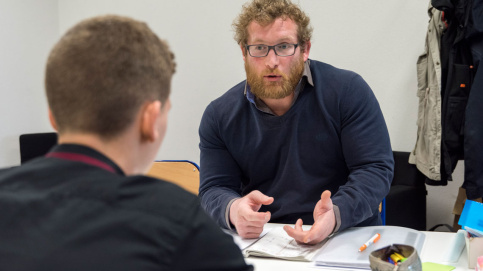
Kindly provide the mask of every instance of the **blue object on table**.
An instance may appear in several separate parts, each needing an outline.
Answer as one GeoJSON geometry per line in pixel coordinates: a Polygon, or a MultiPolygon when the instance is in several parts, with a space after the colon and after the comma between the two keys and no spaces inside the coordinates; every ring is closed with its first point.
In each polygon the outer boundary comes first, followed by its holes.
{"type": "Polygon", "coordinates": [[[464,207],[459,220],[458,224],[462,226],[462,228],[467,227],[478,230],[479,231],[483,231],[483,216],[480,214],[483,214],[483,203],[476,202],[471,200],[466,200],[464,207]]]}

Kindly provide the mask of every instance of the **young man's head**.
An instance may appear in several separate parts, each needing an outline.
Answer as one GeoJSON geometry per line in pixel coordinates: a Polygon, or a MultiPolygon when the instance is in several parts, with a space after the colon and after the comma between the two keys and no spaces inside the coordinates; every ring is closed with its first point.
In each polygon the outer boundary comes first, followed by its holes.
{"type": "Polygon", "coordinates": [[[262,99],[282,99],[292,94],[304,71],[304,62],[308,59],[312,29],[309,24],[310,20],[306,14],[296,5],[287,0],[255,0],[243,6],[242,12],[233,24],[235,31],[235,39],[241,47],[247,75],[247,80],[253,94],[262,99]]]}
{"type": "Polygon", "coordinates": [[[51,51],[47,62],[45,84],[49,107],[57,130],[60,136],[67,133],[94,134],[105,140],[113,139],[124,132],[135,120],[140,109],[150,103],[159,101],[163,108],[169,106],[169,98],[172,76],[175,71],[174,55],[169,49],[166,43],[158,38],[149,28],[146,24],[129,18],[117,16],[102,16],[85,20],[72,27],[60,40],[51,51]]]}

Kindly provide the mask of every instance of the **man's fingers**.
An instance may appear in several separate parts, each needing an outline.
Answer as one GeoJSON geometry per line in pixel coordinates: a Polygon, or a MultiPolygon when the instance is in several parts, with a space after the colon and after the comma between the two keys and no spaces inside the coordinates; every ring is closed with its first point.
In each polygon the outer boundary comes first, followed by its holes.
{"type": "Polygon", "coordinates": [[[303,226],[303,222],[302,219],[298,219],[296,223],[294,228],[291,227],[287,225],[286,224],[283,228],[287,233],[290,237],[294,238],[294,240],[298,243],[304,243],[305,236],[306,236],[308,232],[307,231],[303,231],[302,224],[303,226]]]}
{"type": "Polygon", "coordinates": [[[265,195],[259,191],[258,190],[254,190],[247,195],[254,203],[259,204],[267,205],[271,204],[274,200],[274,198],[265,195]]]}
{"type": "Polygon", "coordinates": [[[247,239],[251,239],[260,237],[260,235],[263,230],[259,232],[240,232],[238,233],[240,237],[247,239]]]}
{"type": "Polygon", "coordinates": [[[317,220],[318,217],[324,213],[328,211],[333,209],[333,204],[331,198],[331,193],[328,189],[321,194],[321,198],[317,203],[314,210],[314,220],[317,220]]]}
{"type": "Polygon", "coordinates": [[[286,231],[288,235],[297,240],[297,236],[298,237],[300,236],[300,232],[291,227],[287,225],[286,225],[282,228],[286,231]]]}
{"type": "Polygon", "coordinates": [[[260,233],[256,234],[258,233],[248,233],[244,236],[240,235],[242,238],[249,239],[254,239],[260,237],[260,233]]]}
{"type": "Polygon", "coordinates": [[[322,219],[323,220],[315,221],[315,222],[308,233],[307,234],[304,240],[305,243],[310,244],[314,244],[318,243],[322,241],[329,236],[332,231],[334,227],[334,222],[333,224],[330,220],[322,219]]]}
{"type": "Polygon", "coordinates": [[[242,232],[239,231],[238,233],[241,237],[246,238],[258,238],[263,231],[263,227],[254,227],[248,226],[250,227],[245,227],[242,232]]]}
{"type": "Polygon", "coordinates": [[[318,229],[321,227],[316,227],[318,226],[314,224],[310,230],[309,230],[305,236],[303,241],[308,244],[317,243],[321,241],[322,240],[317,240],[319,239],[320,231],[323,229],[318,229]]]}
{"type": "Polygon", "coordinates": [[[302,231],[303,231],[302,227],[303,223],[302,219],[299,218],[296,223],[295,226],[295,230],[302,231]]]}
{"type": "Polygon", "coordinates": [[[233,203],[230,207],[230,221],[232,222],[240,236],[244,238],[257,238],[263,230],[264,225],[271,219],[271,212],[258,212],[262,204],[274,202],[272,197],[268,197],[259,191],[253,191],[244,197],[236,200],[233,203]]]}
{"type": "Polygon", "coordinates": [[[321,195],[321,202],[323,206],[326,206],[327,204],[331,204],[331,198],[330,200],[331,194],[332,193],[328,190],[325,190],[321,195]]]}
{"type": "Polygon", "coordinates": [[[270,212],[255,212],[251,211],[244,216],[244,219],[249,222],[258,222],[262,223],[262,225],[266,223],[270,220],[271,214],[270,212]]]}

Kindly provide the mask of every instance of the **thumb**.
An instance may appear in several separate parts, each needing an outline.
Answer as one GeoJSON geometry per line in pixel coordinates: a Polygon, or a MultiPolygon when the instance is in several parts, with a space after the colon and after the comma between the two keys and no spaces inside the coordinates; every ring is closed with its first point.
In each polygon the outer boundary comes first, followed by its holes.
{"type": "Polygon", "coordinates": [[[330,200],[331,194],[332,193],[328,190],[325,190],[321,195],[321,199],[322,205],[328,205],[326,204],[331,203],[331,198],[330,200]]]}
{"type": "Polygon", "coordinates": [[[274,198],[265,195],[259,191],[257,190],[251,191],[248,195],[251,201],[256,204],[260,204],[267,205],[271,204],[274,200],[274,198]]]}
{"type": "Polygon", "coordinates": [[[319,212],[323,212],[327,210],[329,210],[333,208],[333,204],[331,198],[331,193],[329,190],[325,190],[321,195],[321,199],[316,205],[316,210],[319,212]]]}

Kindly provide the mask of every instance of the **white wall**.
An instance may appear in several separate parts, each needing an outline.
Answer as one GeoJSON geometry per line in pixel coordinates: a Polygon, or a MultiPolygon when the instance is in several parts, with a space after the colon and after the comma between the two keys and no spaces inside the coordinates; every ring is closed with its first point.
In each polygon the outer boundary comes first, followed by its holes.
{"type": "Polygon", "coordinates": [[[19,164],[20,160],[18,139],[20,134],[36,132],[52,132],[47,117],[47,108],[43,91],[43,79],[44,65],[49,51],[58,36],[58,12],[56,0],[0,0],[0,98],[0,168],[19,164]]]}
{"type": "Polygon", "coordinates": [[[171,98],[173,106],[170,115],[167,134],[157,159],[186,159],[191,160],[199,164],[198,133],[198,125],[205,107],[214,99],[243,79],[244,71],[240,51],[233,39],[230,25],[243,1],[207,0],[200,1],[186,0],[145,0],[141,1],[121,0],[107,0],[65,1],[61,0],[59,6],[59,19],[61,32],[65,32],[68,28],[80,20],[94,15],[111,14],[127,15],[146,22],[157,33],[160,38],[167,40],[176,56],[177,72],[174,77],[171,98]]]}
{"type": "MultiPolygon", "coordinates": [[[[147,22],[160,37],[168,40],[176,55],[178,64],[178,71],[174,78],[173,95],[173,107],[168,134],[158,158],[187,159],[199,162],[197,145],[198,139],[197,128],[202,114],[207,104],[244,78],[243,64],[240,51],[233,39],[231,24],[245,0],[206,0],[202,1],[184,0],[145,0],[141,1],[123,0],[89,0],[85,1],[59,0],[59,21],[61,33],[80,20],[95,15],[112,13],[131,16],[147,22]]],[[[379,100],[389,128],[393,149],[409,151],[413,148],[416,137],[417,100],[416,95],[416,76],[415,61],[423,49],[428,19],[427,12],[427,2],[419,0],[406,1],[352,0],[340,1],[336,0],[314,1],[306,0],[299,3],[310,15],[314,29],[311,53],[310,57],[343,68],[353,70],[361,74],[371,86],[379,100]]]]}
{"type": "MultiPolygon", "coordinates": [[[[0,45],[0,77],[2,96],[10,98],[1,101],[0,120],[1,126],[10,128],[0,130],[0,166],[19,164],[17,136],[22,133],[44,131],[48,129],[42,79],[45,58],[52,43],[72,25],[85,18],[102,14],[113,14],[126,15],[146,22],[160,37],[168,41],[176,55],[177,71],[173,83],[172,101],[173,105],[169,120],[169,129],[157,159],[188,159],[199,163],[198,128],[201,115],[210,101],[216,98],[244,78],[244,71],[240,50],[232,37],[231,23],[239,12],[245,0],[139,0],[68,0],[16,1],[7,1],[9,10],[0,9],[0,34],[15,21],[14,32],[6,33],[11,42],[0,45]],[[3,13],[9,13],[6,20],[3,13]]],[[[412,151],[416,138],[417,101],[416,92],[416,59],[422,51],[428,22],[427,9],[428,2],[419,0],[362,0],[300,0],[300,4],[311,18],[314,30],[310,57],[343,68],[355,71],[362,75],[372,88],[379,101],[389,129],[393,150],[412,151]]],[[[428,227],[438,223],[452,223],[451,209],[455,198],[456,187],[430,187],[428,199],[428,227]]],[[[457,180],[462,180],[463,173],[460,169],[455,176],[457,180]]]]}

